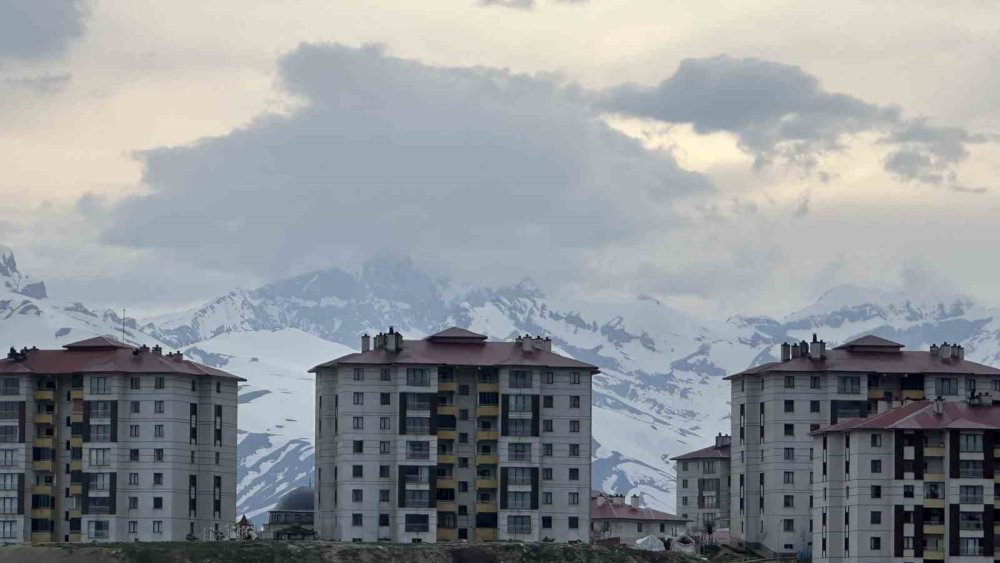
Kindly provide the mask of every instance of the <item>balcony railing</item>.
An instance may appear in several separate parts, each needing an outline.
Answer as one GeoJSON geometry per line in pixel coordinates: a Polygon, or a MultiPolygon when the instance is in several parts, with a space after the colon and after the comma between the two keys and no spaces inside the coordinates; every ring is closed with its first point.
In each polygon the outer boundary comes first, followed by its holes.
{"type": "Polygon", "coordinates": [[[960,495],[960,504],[983,504],[984,497],[981,495],[960,495]]]}
{"type": "Polygon", "coordinates": [[[517,525],[509,526],[508,533],[512,535],[523,535],[532,533],[531,526],[517,525]]]}

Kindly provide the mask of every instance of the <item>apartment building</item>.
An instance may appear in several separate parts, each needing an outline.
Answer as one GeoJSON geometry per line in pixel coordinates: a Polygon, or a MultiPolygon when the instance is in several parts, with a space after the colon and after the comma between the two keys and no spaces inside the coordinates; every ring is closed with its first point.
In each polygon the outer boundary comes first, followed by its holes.
{"type": "Polygon", "coordinates": [[[710,528],[714,530],[729,529],[731,468],[730,456],[731,444],[731,436],[719,434],[711,446],[672,458],[675,462],[676,490],[676,508],[681,517],[688,520],[688,529],[692,532],[705,532],[710,528]]]}
{"type": "Polygon", "coordinates": [[[738,544],[783,555],[814,553],[813,536],[817,524],[812,520],[813,463],[816,453],[810,432],[845,419],[864,417],[877,412],[879,403],[940,397],[947,401],[959,401],[973,393],[1000,388],[1000,369],[965,360],[962,346],[943,344],[924,351],[903,351],[903,345],[877,336],[863,336],[830,350],[813,335],[813,341],[782,345],[780,361],[767,363],[727,377],[731,381],[732,435],[731,537],[738,544]]]}
{"type": "Polygon", "coordinates": [[[591,444],[591,379],[598,368],[552,352],[550,340],[526,335],[511,342],[488,341],[486,336],[454,327],[420,340],[406,340],[391,327],[387,333],[361,338],[361,351],[312,368],[316,378],[316,527],[319,538],[346,541],[428,542],[461,540],[588,541],[591,444]]]}
{"type": "Polygon", "coordinates": [[[981,396],[969,402],[916,401],[864,419],[851,419],[814,432],[817,454],[812,464],[815,476],[813,518],[816,524],[813,534],[813,560],[823,562],[949,561],[964,562],[991,562],[1000,557],[995,540],[995,505],[1000,500],[996,457],[1000,452],[1000,408],[981,396]]]}
{"type": "Polygon", "coordinates": [[[36,542],[163,541],[205,536],[210,530],[224,531],[235,519],[237,386],[242,379],[226,372],[183,359],[182,353],[163,354],[161,348],[133,347],[105,336],[67,344],[62,350],[12,349],[0,365],[0,542],[36,542]]]}

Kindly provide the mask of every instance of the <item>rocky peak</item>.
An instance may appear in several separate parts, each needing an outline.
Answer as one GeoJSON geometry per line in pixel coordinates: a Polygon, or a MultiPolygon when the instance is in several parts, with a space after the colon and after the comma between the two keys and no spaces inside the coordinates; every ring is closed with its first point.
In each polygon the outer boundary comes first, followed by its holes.
{"type": "Polygon", "coordinates": [[[18,269],[12,249],[4,245],[0,245],[0,282],[6,290],[28,297],[36,299],[43,299],[47,297],[47,292],[45,284],[41,281],[32,281],[30,276],[20,273],[18,269]]]}

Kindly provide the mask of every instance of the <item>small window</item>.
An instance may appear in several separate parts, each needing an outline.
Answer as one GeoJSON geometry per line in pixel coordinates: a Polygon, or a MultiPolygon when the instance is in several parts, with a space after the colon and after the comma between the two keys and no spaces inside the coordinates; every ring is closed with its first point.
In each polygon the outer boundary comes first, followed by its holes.
{"type": "Polygon", "coordinates": [[[578,481],[579,479],[579,468],[569,468],[568,477],[570,481],[578,481]]]}
{"type": "Polygon", "coordinates": [[[579,493],[575,492],[570,492],[568,496],[568,501],[570,505],[579,505],[579,493]]]}
{"type": "Polygon", "coordinates": [[[364,394],[361,392],[354,392],[353,395],[353,404],[356,405],[363,405],[364,403],[364,394]]]}
{"type": "Polygon", "coordinates": [[[153,497],[153,508],[156,509],[162,509],[163,507],[163,498],[161,497],[153,497]]]}
{"type": "Polygon", "coordinates": [[[380,429],[382,430],[386,430],[390,429],[390,417],[380,417],[380,429]]]}
{"type": "Polygon", "coordinates": [[[156,376],[154,380],[154,388],[157,389],[164,389],[165,387],[165,377],[163,376],[156,376]]]}
{"type": "Polygon", "coordinates": [[[164,413],[164,401],[155,401],[154,404],[154,412],[158,414],[160,414],[164,413]]]}
{"type": "Polygon", "coordinates": [[[130,389],[137,390],[141,388],[141,382],[139,377],[131,377],[130,380],[130,389]]]}
{"type": "Polygon", "coordinates": [[[581,377],[579,372],[571,372],[570,376],[570,380],[571,384],[580,384],[581,382],[581,377]]]}
{"type": "Polygon", "coordinates": [[[544,373],[544,382],[547,384],[553,384],[554,382],[554,376],[553,372],[549,371],[548,371],[544,373]]]}
{"type": "Polygon", "coordinates": [[[795,456],[794,455],[794,448],[784,448],[783,457],[784,461],[794,461],[795,456]]]}
{"type": "Polygon", "coordinates": [[[362,381],[364,378],[364,372],[363,368],[354,368],[353,371],[353,379],[356,381],[362,381]]]}
{"type": "MultiPolygon", "coordinates": [[[[876,499],[881,498],[881,486],[873,485],[871,488],[871,498],[876,499]]],[[[912,497],[912,491],[913,487],[909,485],[911,494],[912,497]]],[[[904,488],[905,490],[905,485],[904,488]]]]}
{"type": "Polygon", "coordinates": [[[380,489],[379,494],[379,503],[386,503],[390,502],[390,489],[380,489]]]}
{"type": "Polygon", "coordinates": [[[870,523],[874,525],[881,524],[882,520],[880,511],[872,511],[870,514],[870,523]]]}
{"type": "MultiPolygon", "coordinates": [[[[783,483],[786,484],[794,484],[794,472],[789,471],[785,471],[783,474],[783,483]]],[[[763,474],[760,475],[763,476],[763,474]]]]}
{"type": "Polygon", "coordinates": [[[794,532],[794,519],[782,519],[783,525],[783,531],[788,532],[794,532]]]}
{"type": "Polygon", "coordinates": [[[572,433],[579,433],[580,431],[580,421],[578,420],[571,420],[569,426],[570,427],[569,431],[572,433]]]}
{"type": "Polygon", "coordinates": [[[380,380],[383,381],[390,381],[391,379],[391,370],[388,368],[381,368],[380,371],[380,380]]]}
{"type": "Polygon", "coordinates": [[[784,412],[787,413],[794,413],[794,401],[792,400],[785,400],[784,403],[784,412]]]}
{"type": "Polygon", "coordinates": [[[380,513],[379,516],[379,527],[386,527],[390,526],[390,514],[380,513]]]}
{"type": "Polygon", "coordinates": [[[543,396],[543,408],[553,408],[553,397],[550,395],[546,395],[548,396],[543,396]]]}
{"type": "Polygon", "coordinates": [[[551,481],[553,478],[553,472],[552,468],[542,468],[542,480],[551,481]]]}
{"type": "Polygon", "coordinates": [[[793,389],[795,386],[795,377],[793,376],[785,376],[784,379],[784,388],[789,389],[793,389]]]}
{"type": "Polygon", "coordinates": [[[164,449],[158,448],[154,450],[154,461],[163,461],[164,459],[164,449]]]}
{"type": "Polygon", "coordinates": [[[811,402],[810,400],[810,412],[813,413],[819,413],[820,411],[820,401],[816,400],[812,400],[811,402]]]}
{"type": "Polygon", "coordinates": [[[787,508],[793,508],[794,506],[794,495],[784,495],[784,507],[787,508]]]}
{"type": "Polygon", "coordinates": [[[553,432],[553,421],[551,420],[543,420],[543,431],[546,432],[553,432]]]}
{"type": "Polygon", "coordinates": [[[352,502],[359,503],[363,502],[363,489],[352,489],[352,502]]]}
{"type": "Polygon", "coordinates": [[[216,393],[221,393],[221,381],[216,381],[215,386],[216,393]]]}
{"type": "Polygon", "coordinates": [[[353,447],[353,453],[357,454],[362,453],[363,453],[363,441],[361,440],[354,440],[352,445],[353,447]]]}
{"type": "Polygon", "coordinates": [[[459,395],[464,396],[468,396],[470,393],[470,389],[468,385],[460,385],[459,388],[459,395]]]}
{"type": "Polygon", "coordinates": [[[379,478],[389,478],[390,476],[390,466],[388,465],[380,465],[379,468],[379,478]]]}
{"type": "Polygon", "coordinates": [[[380,441],[380,454],[387,454],[391,453],[390,449],[391,445],[391,441],[380,441]]]}
{"type": "Polygon", "coordinates": [[[576,409],[580,408],[580,397],[578,396],[570,396],[570,408],[574,408],[576,409]]]}
{"type": "Polygon", "coordinates": [[[882,469],[881,464],[881,460],[871,460],[871,472],[874,473],[881,473],[882,469]]]}
{"type": "Polygon", "coordinates": [[[363,429],[363,417],[353,417],[352,421],[352,425],[353,429],[363,429]]]}
{"type": "Polygon", "coordinates": [[[383,405],[390,405],[391,403],[391,394],[389,393],[380,393],[380,404],[383,405]]]}
{"type": "Polygon", "coordinates": [[[550,516],[543,516],[542,519],[542,528],[545,529],[550,529],[552,526],[552,517],[550,516]]]}
{"type": "Polygon", "coordinates": [[[871,436],[871,447],[882,447],[882,435],[874,432],[871,436]]]}
{"type": "Polygon", "coordinates": [[[363,476],[363,466],[361,465],[353,465],[352,468],[352,477],[355,478],[362,478],[363,476]]]}
{"type": "Polygon", "coordinates": [[[572,457],[579,457],[580,455],[580,445],[578,444],[570,444],[569,449],[569,456],[572,457]]]}
{"type": "Polygon", "coordinates": [[[569,529],[578,529],[579,525],[579,517],[574,516],[570,516],[568,520],[568,525],[569,529]]]}
{"type": "Polygon", "coordinates": [[[542,495],[542,504],[547,505],[551,505],[553,497],[551,492],[543,492],[542,495]]]}
{"type": "Polygon", "coordinates": [[[820,389],[821,387],[821,381],[819,376],[811,376],[810,381],[810,388],[813,389],[820,389]]]}
{"type": "Polygon", "coordinates": [[[914,486],[912,485],[904,485],[903,488],[903,494],[904,498],[914,498],[914,486]]]}
{"type": "Polygon", "coordinates": [[[794,436],[794,424],[784,424],[784,435],[787,436],[794,436]]]}
{"type": "Polygon", "coordinates": [[[352,526],[359,527],[363,526],[363,515],[359,513],[352,513],[352,526]]]}
{"type": "Polygon", "coordinates": [[[877,551],[881,549],[881,537],[871,537],[870,540],[870,547],[872,551],[877,551]]]}

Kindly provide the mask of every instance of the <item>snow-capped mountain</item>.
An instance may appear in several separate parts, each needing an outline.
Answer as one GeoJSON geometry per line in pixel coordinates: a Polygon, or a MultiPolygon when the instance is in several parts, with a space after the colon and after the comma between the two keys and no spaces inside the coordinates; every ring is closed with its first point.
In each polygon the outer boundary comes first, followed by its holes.
{"type": "Polygon", "coordinates": [[[528,280],[512,286],[462,291],[419,270],[408,261],[372,261],[355,272],[335,268],[299,276],[254,289],[232,291],[195,309],[145,320],[123,319],[110,311],[90,311],[80,303],[58,304],[26,286],[10,251],[0,252],[0,333],[11,345],[53,347],[87,335],[109,333],[133,342],[179,349],[198,361],[239,374],[249,381],[241,387],[238,511],[259,520],[286,490],[310,483],[313,464],[313,383],[307,368],[357,349],[360,335],[394,327],[414,339],[455,324],[502,340],[524,333],[550,335],[557,350],[602,368],[594,381],[593,487],[628,494],[640,493],[655,509],[674,510],[673,465],[668,458],[709,444],[717,432],[729,432],[728,384],[721,377],[773,358],[776,343],[809,338],[814,331],[832,345],[865,333],[880,334],[919,349],[941,341],[962,342],[970,359],[1000,364],[1000,309],[986,307],[960,296],[910,298],[900,293],[849,286],[834,287],[813,304],[783,318],[735,316],[724,321],[701,321],[644,296],[613,303],[572,302],[549,296],[528,280]]]}

